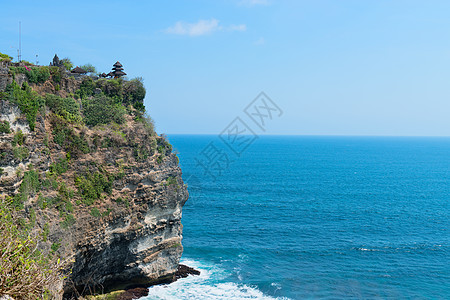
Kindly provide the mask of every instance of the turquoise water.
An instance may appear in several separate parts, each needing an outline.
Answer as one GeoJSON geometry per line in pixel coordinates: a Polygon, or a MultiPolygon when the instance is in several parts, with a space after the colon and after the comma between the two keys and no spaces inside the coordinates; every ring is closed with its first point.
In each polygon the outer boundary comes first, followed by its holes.
{"type": "Polygon", "coordinates": [[[228,150],[222,141],[213,136],[175,135],[168,138],[178,151],[190,198],[183,209],[184,247],[183,262],[202,270],[202,276],[183,279],[171,285],[151,288],[148,299],[270,299],[275,298],[306,299],[311,298],[450,299],[450,138],[342,137],[321,137],[261,136],[239,156],[228,150]],[[205,158],[206,148],[211,141],[229,157],[229,162],[218,177],[214,178],[197,162],[205,158]]]}

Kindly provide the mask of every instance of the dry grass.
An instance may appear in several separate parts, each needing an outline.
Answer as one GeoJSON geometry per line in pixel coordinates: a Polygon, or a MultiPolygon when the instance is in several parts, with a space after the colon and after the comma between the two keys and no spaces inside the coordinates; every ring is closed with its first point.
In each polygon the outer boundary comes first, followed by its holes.
{"type": "Polygon", "coordinates": [[[63,278],[61,274],[64,265],[57,257],[43,254],[38,250],[38,243],[39,237],[30,233],[22,227],[17,224],[11,204],[6,199],[0,199],[0,295],[8,295],[16,299],[52,299],[57,295],[58,286],[63,278]]]}

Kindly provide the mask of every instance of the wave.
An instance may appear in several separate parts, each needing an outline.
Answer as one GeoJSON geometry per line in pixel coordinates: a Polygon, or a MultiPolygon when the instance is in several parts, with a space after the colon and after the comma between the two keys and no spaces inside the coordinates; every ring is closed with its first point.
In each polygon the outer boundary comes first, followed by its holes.
{"type": "Polygon", "coordinates": [[[161,300],[206,299],[231,299],[253,299],[270,300],[275,299],[279,300],[284,299],[288,300],[288,298],[276,298],[266,295],[261,291],[255,287],[245,285],[232,282],[225,281],[228,275],[226,271],[214,265],[185,259],[180,262],[196,269],[202,273],[198,276],[189,275],[187,278],[182,278],[171,284],[154,286],[149,288],[149,295],[141,299],[150,300],[161,300]]]}

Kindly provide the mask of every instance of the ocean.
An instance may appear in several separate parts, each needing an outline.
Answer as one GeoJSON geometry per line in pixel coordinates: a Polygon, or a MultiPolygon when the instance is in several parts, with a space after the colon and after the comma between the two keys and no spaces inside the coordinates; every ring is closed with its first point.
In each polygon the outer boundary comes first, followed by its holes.
{"type": "Polygon", "coordinates": [[[211,135],[172,135],[168,138],[177,151],[190,197],[183,209],[183,263],[201,271],[201,276],[190,276],[172,284],[150,287],[149,299],[450,299],[450,138],[388,137],[261,136],[236,151],[220,138],[211,135]]]}

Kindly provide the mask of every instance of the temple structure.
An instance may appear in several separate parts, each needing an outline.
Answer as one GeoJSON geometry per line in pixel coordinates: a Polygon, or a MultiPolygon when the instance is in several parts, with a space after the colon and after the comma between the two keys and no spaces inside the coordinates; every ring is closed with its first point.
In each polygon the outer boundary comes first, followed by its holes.
{"type": "Polygon", "coordinates": [[[77,66],[77,67],[71,70],[71,73],[84,74],[88,73],[87,72],[87,71],[77,66]]]}
{"type": "Polygon", "coordinates": [[[63,66],[63,65],[58,56],[57,55],[56,53],[53,59],[53,62],[49,64],[51,65],[49,66],[54,66],[59,67],[63,66]]]}
{"type": "Polygon", "coordinates": [[[113,66],[112,70],[114,70],[108,74],[110,76],[115,78],[119,78],[125,75],[128,75],[124,72],[123,71],[123,67],[122,65],[118,60],[113,66]]]}

